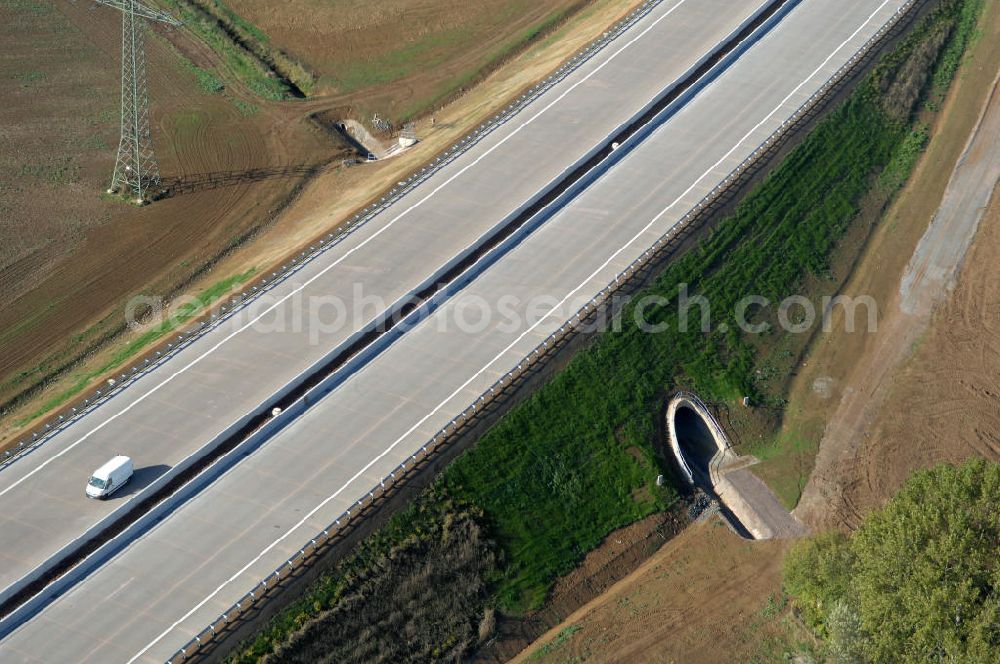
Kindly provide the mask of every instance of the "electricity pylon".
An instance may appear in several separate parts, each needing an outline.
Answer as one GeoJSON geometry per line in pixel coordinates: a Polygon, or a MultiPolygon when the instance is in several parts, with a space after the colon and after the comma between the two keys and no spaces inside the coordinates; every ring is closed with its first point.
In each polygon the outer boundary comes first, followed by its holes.
{"type": "Polygon", "coordinates": [[[121,134],[114,173],[109,194],[130,189],[135,196],[135,202],[141,204],[145,202],[148,189],[159,182],[160,176],[152,145],[148,107],[149,103],[146,70],[143,20],[162,22],[175,27],[182,23],[165,12],[142,5],[138,0],[94,0],[98,3],[120,10],[122,15],[121,134]]]}

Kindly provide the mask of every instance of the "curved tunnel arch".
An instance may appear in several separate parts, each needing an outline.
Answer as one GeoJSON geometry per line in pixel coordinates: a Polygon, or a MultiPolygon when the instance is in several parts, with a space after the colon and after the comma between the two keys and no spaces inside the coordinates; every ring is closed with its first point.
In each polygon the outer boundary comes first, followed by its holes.
{"type": "Polygon", "coordinates": [[[733,450],[726,434],[707,406],[694,394],[681,392],[675,395],[668,404],[666,415],[670,444],[678,467],[690,485],[696,487],[715,499],[719,514],[739,536],[749,539],[763,540],[775,537],[794,537],[806,532],[805,527],[787,511],[770,489],[747,468],[758,460],[751,456],[740,456],[733,450]]]}
{"type": "Polygon", "coordinates": [[[711,488],[713,484],[713,470],[732,455],[730,443],[726,435],[704,403],[695,394],[679,393],[669,403],[666,414],[670,445],[678,465],[686,480],[691,484],[711,488]]]}

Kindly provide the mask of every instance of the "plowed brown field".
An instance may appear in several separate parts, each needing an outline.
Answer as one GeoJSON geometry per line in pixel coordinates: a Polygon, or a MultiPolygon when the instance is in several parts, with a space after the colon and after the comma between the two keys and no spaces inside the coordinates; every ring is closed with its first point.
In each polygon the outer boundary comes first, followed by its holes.
{"type": "Polygon", "coordinates": [[[279,4],[265,0],[226,0],[227,6],[265,32],[271,45],[303,64],[316,78],[315,95],[338,95],[340,101],[368,114],[374,112],[398,120],[420,112],[472,83],[476,78],[570,13],[589,3],[585,0],[384,0],[343,0],[320,2],[313,0],[290,0],[279,4]]]}
{"type": "MultiPolygon", "coordinates": [[[[0,447],[37,422],[37,414],[93,383],[130,336],[122,335],[124,303],[136,292],[166,297],[197,291],[255,267],[261,272],[333,228],[542,77],[637,4],[641,0],[586,0],[587,8],[555,26],[550,36],[517,54],[497,60],[490,44],[525,44],[542,34],[524,27],[565,15],[561,10],[579,4],[565,0],[526,4],[520,0],[493,0],[494,12],[471,11],[468,5],[447,0],[396,1],[378,33],[388,37],[374,50],[388,54],[417,38],[434,43],[443,22],[478,35],[475,41],[407,52],[408,71],[351,91],[286,102],[265,101],[246,90],[225,58],[194,37],[188,28],[168,33],[156,26],[147,38],[153,135],[163,177],[193,184],[141,210],[102,194],[110,179],[118,136],[120,18],[109,8],[85,3],[0,0],[0,80],[7,81],[0,120],[0,447]],[[310,118],[316,115],[329,119],[368,108],[401,108],[434,93],[438,72],[463,72],[462,93],[419,123],[421,144],[403,156],[357,169],[323,168],[345,156],[344,146],[310,118]],[[226,85],[224,91],[211,93],[200,87],[195,67],[210,71],[226,85]],[[399,19],[399,9],[424,11],[429,24],[423,31],[399,19]]],[[[356,3],[355,14],[324,13],[330,32],[345,31],[362,15],[382,12],[356,3]]],[[[386,61],[371,51],[358,51],[356,66],[382,67],[386,61]]],[[[342,48],[336,57],[348,57],[350,49],[342,48]]]]}
{"type": "Polygon", "coordinates": [[[239,174],[251,169],[283,169],[290,166],[323,163],[341,150],[307,121],[283,121],[289,114],[284,108],[264,107],[253,117],[244,117],[231,100],[239,93],[213,94],[202,92],[192,71],[184,66],[175,48],[208,63],[213,56],[181,32],[149,34],[147,42],[154,139],[164,179],[208,173],[229,173],[228,184],[181,194],[141,209],[102,194],[109,182],[117,148],[121,19],[114,10],[85,3],[10,1],[2,3],[0,79],[5,81],[4,101],[0,108],[0,404],[53,367],[79,353],[123,321],[111,313],[127,297],[140,291],[167,295],[237,239],[268,222],[303,176],[276,177],[260,181],[242,180],[239,174]]]}

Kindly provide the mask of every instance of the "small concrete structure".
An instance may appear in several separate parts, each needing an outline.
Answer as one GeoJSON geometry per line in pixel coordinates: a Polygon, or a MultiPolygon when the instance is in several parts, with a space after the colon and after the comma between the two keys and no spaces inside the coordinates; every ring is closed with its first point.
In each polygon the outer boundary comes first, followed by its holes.
{"type": "Polygon", "coordinates": [[[728,438],[705,404],[696,395],[684,392],[676,394],[669,404],[666,415],[669,434],[670,444],[681,471],[689,483],[696,484],[694,472],[686,454],[682,450],[678,433],[678,417],[683,409],[688,409],[699,416],[710,434],[716,447],[707,463],[709,471],[720,466],[726,461],[735,457],[730,445],[728,438]]]}
{"type": "Polygon", "coordinates": [[[398,139],[399,148],[405,149],[414,146],[418,141],[414,123],[411,122],[406,124],[398,139]]]}
{"type": "Polygon", "coordinates": [[[690,484],[698,486],[718,498],[735,523],[730,523],[735,530],[759,540],[799,536],[805,533],[805,527],[789,513],[767,486],[747,468],[758,462],[755,457],[738,455],[732,448],[727,435],[704,402],[694,394],[681,392],[674,396],[668,406],[666,415],[671,448],[682,473],[690,484]]]}

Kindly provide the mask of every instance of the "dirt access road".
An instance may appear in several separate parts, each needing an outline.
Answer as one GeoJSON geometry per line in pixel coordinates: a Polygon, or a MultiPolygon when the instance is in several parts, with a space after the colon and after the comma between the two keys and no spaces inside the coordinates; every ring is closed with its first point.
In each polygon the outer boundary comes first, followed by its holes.
{"type": "Polygon", "coordinates": [[[910,472],[943,460],[957,461],[972,455],[1000,458],[1000,380],[996,379],[1000,365],[1000,326],[993,315],[1000,305],[995,235],[1000,214],[1000,201],[989,204],[1000,175],[1000,76],[994,81],[990,98],[950,180],[939,209],[919,243],[899,283],[897,295],[883,315],[867,356],[858,365],[822,439],[814,470],[795,514],[816,527],[857,526],[866,511],[891,496],[910,472]],[[965,258],[989,206],[989,218],[966,265],[965,258]],[[965,263],[960,289],[956,292],[956,278],[965,263]]]}
{"type": "Polygon", "coordinates": [[[990,102],[955,171],[939,211],[918,246],[902,278],[894,307],[884,314],[875,344],[850,381],[852,388],[845,393],[821,443],[815,469],[795,513],[816,526],[855,526],[867,510],[887,500],[912,471],[942,461],[958,461],[973,455],[1000,460],[1000,327],[996,315],[1000,310],[1000,273],[997,250],[1000,233],[1000,199],[992,195],[1000,175],[1000,90],[995,83],[990,102]]]}
{"type": "Polygon", "coordinates": [[[720,661],[775,661],[773,655],[780,654],[786,628],[781,619],[788,612],[779,594],[781,561],[789,541],[749,542],[733,534],[718,518],[686,529],[610,590],[569,616],[562,624],[543,635],[532,646],[513,659],[513,663],[563,664],[567,662],[607,663],[620,662],[714,664],[720,661]]]}

